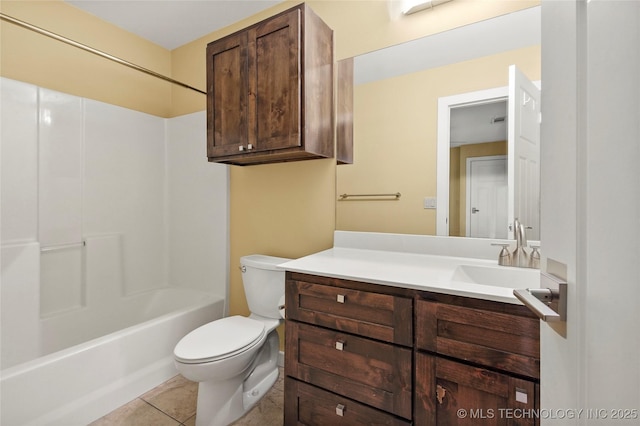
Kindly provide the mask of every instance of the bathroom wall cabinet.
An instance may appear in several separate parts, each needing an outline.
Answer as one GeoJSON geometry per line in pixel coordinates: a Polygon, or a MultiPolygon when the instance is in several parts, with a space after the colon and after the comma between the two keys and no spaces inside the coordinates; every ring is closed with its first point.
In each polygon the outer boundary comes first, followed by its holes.
{"type": "Polygon", "coordinates": [[[286,288],[287,312],[285,344],[285,425],[314,425],[329,424],[364,425],[454,424],[475,419],[493,424],[534,425],[538,421],[521,413],[533,414],[539,403],[539,320],[523,306],[304,274],[287,272],[286,288]]]}
{"type": "Polygon", "coordinates": [[[329,157],[334,156],[333,83],[333,32],[306,4],[302,4],[207,45],[207,154],[209,161],[245,165],[329,157]]]}

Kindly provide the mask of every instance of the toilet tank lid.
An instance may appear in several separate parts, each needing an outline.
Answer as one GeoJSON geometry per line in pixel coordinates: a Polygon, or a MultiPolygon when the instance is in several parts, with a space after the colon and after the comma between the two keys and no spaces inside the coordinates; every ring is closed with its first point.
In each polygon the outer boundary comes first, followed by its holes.
{"type": "Polygon", "coordinates": [[[254,268],[270,270],[280,270],[276,267],[281,264],[293,260],[288,258],[276,257],[265,255],[255,254],[241,257],[240,261],[241,265],[253,267],[254,268]]]}

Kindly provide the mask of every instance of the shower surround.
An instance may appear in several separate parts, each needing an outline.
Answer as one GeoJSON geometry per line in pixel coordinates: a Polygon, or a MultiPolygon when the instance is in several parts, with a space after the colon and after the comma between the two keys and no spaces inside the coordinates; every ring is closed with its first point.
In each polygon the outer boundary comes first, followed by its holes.
{"type": "Polygon", "coordinates": [[[2,151],[1,232],[2,250],[0,383],[2,392],[1,423],[14,424],[66,424],[72,420],[97,418],[122,402],[114,399],[152,387],[176,372],[170,362],[172,345],[188,330],[225,314],[228,273],[228,166],[207,163],[205,150],[206,118],[204,112],[166,119],[4,78],[0,79],[2,115],[1,132],[2,151]],[[114,350],[125,367],[113,370],[107,382],[87,383],[90,375],[80,369],[86,364],[87,372],[114,364],[98,355],[114,350]],[[32,401],[22,413],[10,396],[26,390],[19,380],[24,372],[33,386],[42,387],[40,401],[32,401]],[[56,359],[62,366],[74,359],[78,372],[65,375],[65,386],[52,382],[46,371],[56,359]],[[113,342],[120,338],[131,340],[131,326],[143,322],[134,340],[163,340],[152,352],[133,345],[113,342]],[[86,407],[79,406],[72,391],[65,400],[64,389],[75,389],[95,399],[86,407]],[[99,342],[113,345],[82,361],[77,354],[99,346],[99,342]],[[141,374],[134,366],[158,364],[158,372],[141,374]],[[150,326],[156,317],[167,323],[164,329],[150,326]],[[47,394],[56,396],[55,411],[46,400],[47,394]],[[131,378],[137,375],[149,377],[142,381],[131,378]]]}

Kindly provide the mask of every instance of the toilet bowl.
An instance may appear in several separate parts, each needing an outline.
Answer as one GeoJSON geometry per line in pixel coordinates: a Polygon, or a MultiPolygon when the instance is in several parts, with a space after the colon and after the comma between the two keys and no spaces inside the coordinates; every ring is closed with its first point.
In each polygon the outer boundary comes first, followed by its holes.
{"type": "Polygon", "coordinates": [[[251,314],[247,317],[235,315],[211,322],[192,331],[180,340],[174,350],[174,360],[177,370],[187,379],[199,382],[196,418],[196,426],[210,426],[227,425],[238,419],[254,406],[274,384],[278,376],[279,339],[276,329],[283,321],[280,310],[284,293],[284,271],[277,269],[278,265],[291,259],[259,255],[241,257],[241,267],[245,292],[251,314]]]}

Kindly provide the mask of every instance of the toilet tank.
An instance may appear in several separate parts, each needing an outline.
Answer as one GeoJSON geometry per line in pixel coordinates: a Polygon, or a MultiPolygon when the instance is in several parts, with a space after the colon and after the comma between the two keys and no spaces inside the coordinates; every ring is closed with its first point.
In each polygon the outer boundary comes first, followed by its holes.
{"type": "Polygon", "coordinates": [[[242,277],[245,294],[251,313],[259,315],[263,317],[280,319],[281,318],[278,308],[279,301],[284,296],[285,288],[285,271],[277,269],[277,265],[291,260],[292,259],[260,255],[251,255],[242,257],[240,261],[242,273],[242,277]]]}

